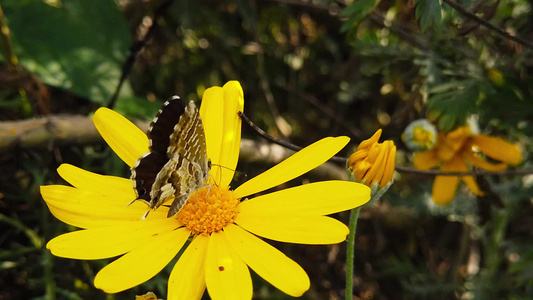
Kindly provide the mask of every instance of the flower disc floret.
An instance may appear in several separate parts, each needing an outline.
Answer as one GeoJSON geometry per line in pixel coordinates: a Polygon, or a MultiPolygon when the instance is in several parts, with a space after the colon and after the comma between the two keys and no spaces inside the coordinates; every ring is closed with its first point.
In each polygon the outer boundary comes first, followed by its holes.
{"type": "Polygon", "coordinates": [[[177,215],[179,222],[194,234],[199,234],[208,235],[221,230],[229,224],[233,223],[235,217],[238,211],[238,205],[240,202],[234,195],[233,191],[229,190],[229,187],[220,187],[214,184],[210,184],[191,194],[187,202],[177,215]]]}

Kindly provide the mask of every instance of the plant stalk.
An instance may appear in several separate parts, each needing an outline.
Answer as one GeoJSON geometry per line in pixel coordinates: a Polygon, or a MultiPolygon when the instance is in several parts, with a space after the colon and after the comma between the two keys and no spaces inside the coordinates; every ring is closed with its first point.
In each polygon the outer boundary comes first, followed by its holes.
{"type": "Polygon", "coordinates": [[[350,216],[349,227],[350,232],[348,236],[347,242],[346,265],[346,293],[345,300],[352,300],[353,296],[353,281],[354,267],[355,239],[357,223],[359,214],[361,207],[358,207],[351,210],[350,216]]]}

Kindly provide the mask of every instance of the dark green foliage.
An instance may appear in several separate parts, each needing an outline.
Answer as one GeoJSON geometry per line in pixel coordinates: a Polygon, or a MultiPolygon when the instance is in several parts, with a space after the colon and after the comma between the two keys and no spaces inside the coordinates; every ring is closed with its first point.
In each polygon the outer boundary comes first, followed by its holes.
{"type": "Polygon", "coordinates": [[[415,13],[416,17],[420,24],[421,29],[424,31],[428,29],[432,25],[436,27],[440,26],[442,19],[442,0],[414,0],[416,7],[415,13]]]}
{"type": "Polygon", "coordinates": [[[467,82],[452,82],[436,86],[429,91],[430,102],[429,103],[428,108],[435,118],[439,119],[438,125],[441,130],[449,131],[457,125],[465,125],[465,122],[468,116],[476,112],[477,104],[480,99],[480,95],[479,82],[473,81],[467,82]]]}
{"type": "Polygon", "coordinates": [[[358,0],[353,2],[350,6],[346,7],[341,13],[340,16],[344,18],[348,18],[341,28],[341,31],[346,31],[355,26],[362,20],[368,16],[375,8],[379,4],[380,0],[358,0]]]}

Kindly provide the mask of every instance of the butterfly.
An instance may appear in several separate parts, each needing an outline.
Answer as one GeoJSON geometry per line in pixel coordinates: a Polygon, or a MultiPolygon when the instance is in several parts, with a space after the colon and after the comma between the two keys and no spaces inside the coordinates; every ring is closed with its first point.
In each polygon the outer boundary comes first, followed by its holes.
{"type": "MultiPolygon", "coordinates": [[[[131,178],[136,195],[136,200],[145,202],[153,211],[171,199],[174,199],[169,208],[167,217],[171,217],[178,213],[185,204],[192,192],[205,185],[211,165],[207,157],[205,133],[198,110],[193,101],[190,101],[186,107],[178,96],[174,96],[165,102],[149,126],[147,133],[149,140],[149,151],[142,155],[131,169],[131,178]]],[[[150,211],[149,209],[143,217],[143,220],[150,211]]]]}

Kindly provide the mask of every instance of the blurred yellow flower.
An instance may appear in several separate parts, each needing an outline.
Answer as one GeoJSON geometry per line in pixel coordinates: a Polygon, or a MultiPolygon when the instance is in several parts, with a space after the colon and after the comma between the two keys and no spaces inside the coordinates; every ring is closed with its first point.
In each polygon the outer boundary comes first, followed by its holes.
{"type": "Polygon", "coordinates": [[[352,173],[356,181],[371,187],[376,184],[379,188],[383,188],[392,181],[395,167],[396,151],[396,147],[392,141],[387,140],[382,143],[377,143],[383,130],[379,129],[372,137],[360,143],[355,152],[348,158],[348,168],[352,173]]]}
{"type": "Polygon", "coordinates": [[[488,72],[488,76],[490,81],[495,85],[499,87],[500,87],[506,82],[502,73],[496,69],[489,69],[488,72]]]}
{"type": "MultiPolygon", "coordinates": [[[[439,170],[449,172],[465,172],[470,170],[469,165],[488,171],[502,171],[507,168],[507,164],[514,165],[519,164],[522,158],[520,149],[515,145],[500,138],[486,135],[472,135],[469,127],[460,127],[448,133],[442,132],[438,134],[436,146],[430,150],[416,153],[414,157],[414,167],[421,170],[429,170],[440,164],[439,170]],[[492,163],[484,159],[481,155],[481,153],[489,157],[503,163],[492,163]]],[[[442,205],[446,205],[450,203],[455,196],[460,178],[474,194],[479,195],[483,194],[479,188],[473,176],[436,176],[434,182],[432,192],[433,201],[437,204],[442,205]]]]}
{"type": "MultiPolygon", "coordinates": [[[[56,256],[77,259],[100,259],[121,256],[98,272],[93,284],[108,293],[117,293],[147,281],[163,269],[181,250],[189,242],[170,274],[167,300],[200,299],[207,287],[211,299],[251,299],[253,290],[249,268],[286,294],[300,297],[310,286],[309,278],[303,269],[295,262],[257,236],[284,242],[308,244],[328,244],[344,242],[349,231],[344,224],[326,215],[360,206],[370,199],[370,189],[364,185],[343,181],[318,182],[261,195],[248,200],[246,197],[266,190],[299,176],[325,162],[348,143],[348,137],[325,138],[303,149],[279,164],[243,184],[234,190],[229,189],[239,154],[241,121],[237,113],[243,110],[243,93],[239,82],[232,81],[221,87],[210,88],[204,92],[200,113],[206,136],[207,153],[214,166],[225,166],[211,169],[209,178],[215,182],[194,192],[180,212],[173,217],[167,218],[168,207],[162,205],[142,220],[148,206],[139,200],[127,206],[136,196],[130,179],[95,174],[67,164],[60,165],[57,172],[73,186],[55,185],[41,187],[41,193],[53,215],[63,222],[85,229],[61,235],[48,242],[47,247],[56,256]]],[[[93,120],[100,134],[123,161],[131,167],[142,154],[148,151],[148,139],[145,134],[125,118],[109,109],[101,108],[95,114],[93,120]]]]}

